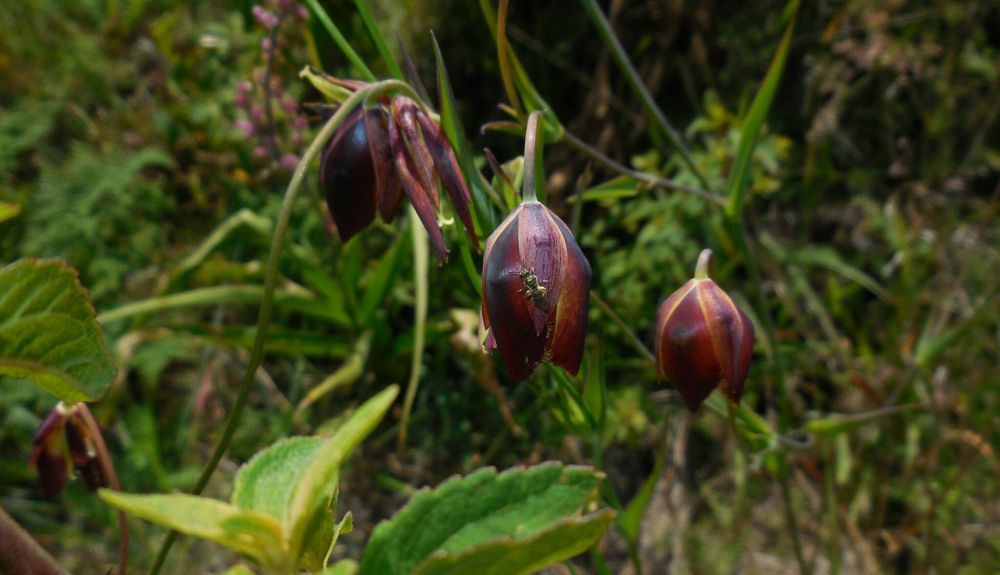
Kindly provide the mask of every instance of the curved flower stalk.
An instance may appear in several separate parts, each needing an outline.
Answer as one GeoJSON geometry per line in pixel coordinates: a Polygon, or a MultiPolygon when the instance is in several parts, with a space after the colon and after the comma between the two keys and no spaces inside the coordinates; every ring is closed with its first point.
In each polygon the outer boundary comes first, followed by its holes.
{"type": "MultiPolygon", "coordinates": [[[[439,226],[441,205],[437,184],[441,183],[477,251],[481,248],[470,216],[471,197],[451,145],[426,108],[410,97],[397,94],[390,97],[382,97],[374,107],[357,106],[324,146],[319,182],[341,239],[347,241],[374,220],[376,209],[384,221],[392,221],[397,214],[405,192],[429,235],[439,261],[447,261],[448,251],[439,226]]],[[[355,91],[367,85],[362,82],[330,79],[338,86],[348,91],[355,91]]]]}
{"type": "Polygon", "coordinates": [[[656,315],[655,355],[658,375],[661,379],[665,376],[674,384],[689,409],[694,412],[717,386],[731,402],[739,403],[751,360],[755,329],[748,317],[708,275],[712,252],[706,249],[700,254],[695,276],[662,303],[656,315]]]}
{"type": "Polygon", "coordinates": [[[586,332],[591,275],[590,265],[566,224],[555,214],[536,199],[534,169],[537,139],[540,133],[540,112],[534,112],[529,119],[525,149],[525,179],[523,201],[486,240],[482,277],[483,296],[481,308],[482,333],[481,340],[485,351],[499,350],[511,376],[518,380],[527,379],[542,360],[548,359],[573,374],[577,373],[581,363],[586,332]]]}

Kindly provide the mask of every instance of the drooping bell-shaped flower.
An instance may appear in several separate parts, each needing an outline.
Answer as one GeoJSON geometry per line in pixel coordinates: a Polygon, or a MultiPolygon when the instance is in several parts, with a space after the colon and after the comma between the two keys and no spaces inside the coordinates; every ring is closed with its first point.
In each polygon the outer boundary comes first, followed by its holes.
{"type": "Polygon", "coordinates": [[[702,250],[695,276],[662,303],[656,315],[655,354],[659,378],[667,377],[677,389],[689,409],[694,412],[717,386],[734,403],[739,403],[751,360],[754,337],[754,328],[749,318],[715,282],[707,276],[711,260],[711,250],[702,250]]]}
{"type": "Polygon", "coordinates": [[[101,463],[100,455],[93,432],[86,418],[89,414],[86,405],[81,403],[69,406],[59,402],[39,427],[33,442],[33,448],[29,458],[29,466],[37,468],[42,491],[48,497],[53,497],[65,487],[68,476],[68,463],[72,463],[89,488],[93,490],[110,485],[101,463]]]}
{"type": "MultiPolygon", "coordinates": [[[[474,230],[470,210],[471,198],[451,145],[428,111],[419,103],[401,94],[382,99],[377,106],[370,108],[360,106],[351,112],[325,145],[322,156],[319,183],[342,241],[347,241],[374,220],[376,208],[384,221],[392,221],[398,212],[404,191],[427,230],[439,261],[447,260],[448,251],[438,224],[441,205],[437,189],[438,181],[444,187],[475,248],[479,250],[479,242],[474,230]]],[[[366,85],[360,82],[336,80],[337,86],[354,92],[366,85]]]]}
{"type": "Polygon", "coordinates": [[[544,358],[575,374],[579,371],[586,333],[591,273],[590,265],[566,224],[554,213],[535,199],[533,166],[538,114],[534,113],[529,120],[526,140],[524,200],[498,227],[486,241],[482,274],[483,299],[481,307],[484,347],[487,351],[499,349],[510,375],[518,380],[526,379],[544,358]]]}

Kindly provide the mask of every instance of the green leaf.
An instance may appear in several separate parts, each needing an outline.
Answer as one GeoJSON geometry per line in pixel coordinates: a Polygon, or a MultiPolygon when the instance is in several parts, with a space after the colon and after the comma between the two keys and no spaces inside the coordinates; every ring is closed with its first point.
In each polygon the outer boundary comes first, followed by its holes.
{"type": "Polygon", "coordinates": [[[155,494],[149,495],[127,494],[107,489],[101,489],[98,494],[107,504],[142,518],[171,528],[186,534],[215,542],[233,549],[265,566],[276,567],[283,565],[287,552],[283,540],[283,528],[275,519],[266,514],[250,510],[241,509],[233,505],[213,499],[184,494],[155,494]]]}
{"type": "Polygon", "coordinates": [[[368,326],[376,312],[382,304],[401,268],[401,255],[408,246],[409,235],[401,232],[396,238],[388,253],[383,255],[370,277],[360,303],[359,319],[362,326],[368,326]]]}
{"type": "Polygon", "coordinates": [[[21,213],[21,206],[17,203],[5,201],[0,201],[0,224],[15,217],[21,213]]]}
{"type": "Polygon", "coordinates": [[[837,252],[828,246],[804,246],[795,248],[794,257],[803,264],[819,266],[839,275],[845,279],[856,283],[876,295],[881,299],[885,300],[889,297],[885,289],[873,278],[861,270],[845,262],[837,252]]]}
{"type": "Polygon", "coordinates": [[[571,197],[571,202],[580,201],[587,202],[591,201],[610,200],[614,200],[633,197],[638,194],[638,183],[636,179],[629,176],[620,176],[604,182],[585,191],[580,194],[580,200],[571,197]]]}
{"type": "Polygon", "coordinates": [[[265,513],[283,523],[287,523],[290,504],[295,488],[309,464],[324,442],[324,438],[314,437],[291,437],[279,441],[264,450],[259,452],[248,462],[240,468],[235,481],[231,502],[239,508],[265,513]]]}
{"type": "Polygon", "coordinates": [[[763,82],[752,103],[741,128],[735,163],[728,182],[728,192],[729,202],[726,209],[729,216],[735,218],[741,217],[746,199],[752,159],[757,137],[770,109],[782,75],[793,31],[799,3],[798,0],[791,0],[790,5],[790,20],[763,82]]]}
{"type": "Polygon", "coordinates": [[[329,567],[320,573],[323,575],[355,575],[358,570],[358,563],[352,559],[344,559],[329,567]]]}
{"type": "Polygon", "coordinates": [[[600,537],[613,515],[610,509],[581,518],[581,510],[594,496],[603,474],[588,468],[545,463],[531,468],[515,468],[499,474],[492,468],[483,469],[463,478],[453,478],[434,489],[421,491],[394,517],[376,527],[365,551],[360,572],[364,575],[385,575],[403,573],[478,573],[490,565],[489,573],[527,573],[582,552],[600,537]]]}
{"type": "Polygon", "coordinates": [[[374,429],[383,418],[399,392],[399,386],[391,385],[357,409],[341,427],[315,451],[310,462],[297,482],[290,498],[287,513],[288,538],[293,556],[298,556],[305,544],[306,537],[315,517],[330,503],[341,465],[347,457],[374,429]]]}
{"type": "Polygon", "coordinates": [[[86,292],[79,283],[76,272],[60,260],[24,259],[0,269],[0,379],[29,380],[66,402],[93,401],[101,398],[114,378],[116,371],[86,292]]]}
{"type": "Polygon", "coordinates": [[[606,509],[583,517],[565,519],[531,537],[517,540],[507,538],[473,547],[461,553],[453,554],[442,552],[437,553],[422,564],[415,573],[419,575],[466,575],[472,573],[479,575],[529,575],[552,565],[569,559],[589,549],[601,538],[615,514],[612,510],[606,509]]]}

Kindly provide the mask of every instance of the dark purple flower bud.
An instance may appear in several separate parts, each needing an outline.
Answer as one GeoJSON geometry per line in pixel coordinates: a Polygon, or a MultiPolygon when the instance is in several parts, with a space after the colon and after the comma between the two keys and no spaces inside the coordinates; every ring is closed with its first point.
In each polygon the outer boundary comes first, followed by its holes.
{"type": "Polygon", "coordinates": [[[69,449],[70,460],[89,488],[95,490],[110,485],[100,463],[95,440],[82,415],[76,410],[71,408],[69,414],[66,426],[66,442],[69,449]]]}
{"type": "MultiPolygon", "coordinates": [[[[441,230],[438,226],[440,203],[437,187],[439,180],[448,193],[454,208],[478,251],[479,243],[473,227],[469,206],[471,199],[450,144],[422,106],[409,98],[397,95],[376,108],[352,110],[326,144],[321,161],[320,184],[342,240],[346,241],[373,221],[376,205],[383,220],[390,221],[397,215],[404,191],[427,231],[438,259],[445,262],[448,252],[441,230]]],[[[350,90],[356,90],[365,85],[355,81],[332,80],[337,84],[350,90]]]]}
{"type": "Polygon", "coordinates": [[[65,440],[62,432],[65,428],[66,416],[61,404],[57,404],[40,426],[33,441],[33,448],[29,458],[29,467],[37,468],[40,486],[45,497],[51,498],[58,494],[65,487],[68,477],[68,464],[65,448],[65,440]]]}
{"type": "Polygon", "coordinates": [[[83,403],[68,407],[60,402],[53,409],[39,428],[33,443],[33,448],[29,458],[29,466],[38,469],[40,487],[46,497],[53,497],[66,486],[68,461],[71,461],[90,488],[95,490],[110,484],[101,464],[94,434],[83,412],[87,409],[83,403]]]}
{"type": "Polygon", "coordinates": [[[548,359],[573,374],[577,373],[581,363],[586,331],[591,275],[590,265],[565,223],[545,206],[537,201],[529,201],[522,204],[504,220],[486,241],[482,276],[483,298],[481,309],[482,326],[485,330],[484,347],[488,350],[498,348],[512,377],[521,381],[529,376],[543,359],[548,359]]]}
{"type": "Polygon", "coordinates": [[[656,356],[658,376],[668,378],[675,386],[689,409],[694,412],[717,386],[734,404],[740,401],[751,358],[754,338],[754,328],[747,315],[735,305],[731,298],[708,276],[711,254],[711,250],[704,250],[700,256],[696,275],[662,303],[656,315],[656,356]]]}

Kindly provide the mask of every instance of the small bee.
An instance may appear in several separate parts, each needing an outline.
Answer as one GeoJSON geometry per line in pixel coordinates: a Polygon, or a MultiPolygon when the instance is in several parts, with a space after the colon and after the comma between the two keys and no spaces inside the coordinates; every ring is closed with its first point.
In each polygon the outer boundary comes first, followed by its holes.
{"type": "Polygon", "coordinates": [[[520,271],[519,275],[525,287],[519,291],[523,293],[530,299],[536,308],[543,311],[547,311],[549,306],[547,294],[547,288],[541,284],[533,270],[525,268],[520,271]]]}

